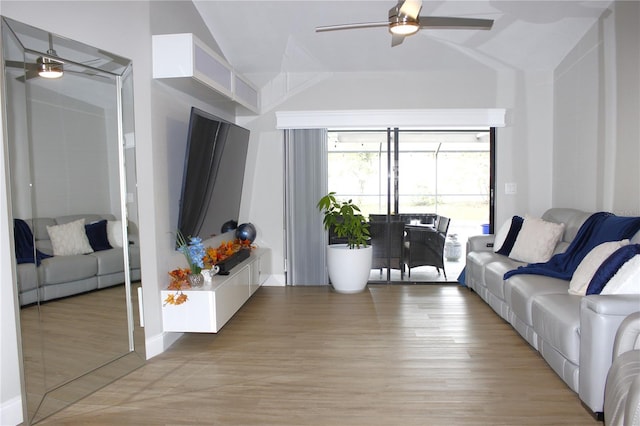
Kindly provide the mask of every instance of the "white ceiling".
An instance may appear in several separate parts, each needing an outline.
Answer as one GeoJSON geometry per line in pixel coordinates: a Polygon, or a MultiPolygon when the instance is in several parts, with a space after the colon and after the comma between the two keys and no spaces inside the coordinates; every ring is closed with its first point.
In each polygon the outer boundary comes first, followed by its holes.
{"type": "Polygon", "coordinates": [[[395,0],[318,1],[226,0],[192,0],[217,42],[222,53],[235,69],[260,88],[281,73],[404,71],[463,69],[480,65],[496,69],[552,70],[596,21],[611,1],[589,0],[585,1],[457,0],[424,1],[420,15],[470,17],[496,20],[491,30],[423,30],[408,38],[399,46],[391,48],[391,37],[386,28],[373,28],[316,33],[316,26],[361,22],[387,21],[389,9],[396,4],[395,0]]]}

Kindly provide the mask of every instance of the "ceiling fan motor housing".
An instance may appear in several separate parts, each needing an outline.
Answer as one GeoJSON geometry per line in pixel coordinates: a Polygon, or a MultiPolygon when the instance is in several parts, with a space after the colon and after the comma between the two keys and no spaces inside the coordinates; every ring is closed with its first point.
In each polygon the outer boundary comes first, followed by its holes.
{"type": "Polygon", "coordinates": [[[413,34],[419,30],[420,26],[418,17],[414,18],[401,12],[402,1],[389,10],[389,30],[392,34],[403,35],[409,35],[413,34]]]}

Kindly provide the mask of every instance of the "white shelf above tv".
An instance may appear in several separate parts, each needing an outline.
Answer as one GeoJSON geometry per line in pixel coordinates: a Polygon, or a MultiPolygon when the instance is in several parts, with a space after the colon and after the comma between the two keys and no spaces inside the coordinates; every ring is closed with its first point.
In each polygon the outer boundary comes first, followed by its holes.
{"type": "Polygon", "coordinates": [[[240,75],[222,58],[191,33],[155,35],[152,38],[153,78],[158,79],[179,90],[206,102],[231,102],[254,113],[259,113],[260,107],[259,91],[240,75]]]}

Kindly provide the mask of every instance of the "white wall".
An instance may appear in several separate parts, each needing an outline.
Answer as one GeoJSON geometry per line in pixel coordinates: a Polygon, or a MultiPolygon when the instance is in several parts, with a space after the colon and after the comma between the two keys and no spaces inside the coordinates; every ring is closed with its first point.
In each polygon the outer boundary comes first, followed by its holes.
{"type": "MultiPolygon", "coordinates": [[[[552,101],[552,72],[525,72],[509,69],[492,70],[479,63],[477,68],[446,73],[425,71],[420,73],[368,73],[307,76],[306,84],[302,83],[288,92],[284,91],[267,100],[273,108],[254,119],[248,118],[242,123],[252,131],[259,154],[252,181],[250,220],[259,226],[258,230],[264,244],[272,249],[272,267],[275,277],[271,284],[284,283],[283,184],[283,134],[275,129],[275,114],[276,110],[297,111],[310,110],[468,108],[505,108],[507,112],[507,127],[499,129],[497,137],[497,220],[502,221],[516,213],[540,214],[551,206],[552,118],[550,105],[552,101]],[[502,191],[506,182],[518,183],[518,194],[506,196],[502,191]]],[[[287,76],[287,80],[304,81],[303,77],[287,76]]]]}
{"type": "Polygon", "coordinates": [[[554,75],[554,136],[553,205],[564,205],[589,211],[606,210],[622,215],[640,215],[640,174],[638,166],[640,155],[640,51],[637,44],[640,39],[640,2],[617,1],[610,7],[613,13],[607,14],[592,28],[557,68],[554,75]]]}

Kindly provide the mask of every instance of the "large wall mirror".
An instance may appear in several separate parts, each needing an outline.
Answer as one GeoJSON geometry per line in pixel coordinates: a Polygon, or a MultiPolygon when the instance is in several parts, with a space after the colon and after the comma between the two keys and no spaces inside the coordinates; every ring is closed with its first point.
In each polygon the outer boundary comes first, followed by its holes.
{"type": "Polygon", "coordinates": [[[144,336],[140,327],[137,298],[140,278],[135,162],[132,71],[131,61],[114,54],[2,17],[2,51],[5,88],[5,114],[11,186],[10,199],[14,225],[16,272],[20,317],[27,424],[36,423],[138,367],[144,363],[144,336]]]}

